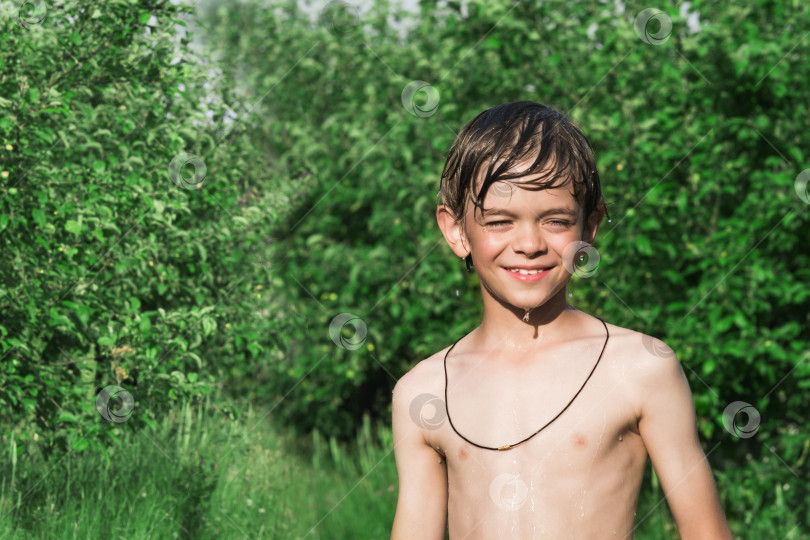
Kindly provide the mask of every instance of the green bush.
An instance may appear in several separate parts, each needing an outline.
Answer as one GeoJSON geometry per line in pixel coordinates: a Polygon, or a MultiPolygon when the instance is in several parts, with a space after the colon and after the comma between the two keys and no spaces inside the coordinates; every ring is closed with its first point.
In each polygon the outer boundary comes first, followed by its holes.
{"type": "MultiPolygon", "coordinates": [[[[298,365],[281,369],[293,382],[316,365],[285,410],[314,411],[307,422],[324,428],[328,418],[339,432],[355,424],[354,408],[359,405],[382,411],[394,376],[449,342],[475,322],[477,292],[443,244],[433,217],[439,171],[455,133],[471,116],[494,103],[533,98],[568,111],[593,139],[614,219],[604,223],[597,243],[603,262],[596,279],[573,282],[574,302],[615,322],[668,339],[689,368],[706,436],[710,436],[724,405],[738,394],[756,401],[798,361],[808,338],[800,334],[810,294],[801,284],[808,271],[799,236],[808,208],[794,190],[794,180],[803,167],[805,132],[800,118],[807,112],[803,93],[808,84],[802,75],[808,46],[797,33],[785,33],[782,20],[762,9],[694,2],[703,23],[695,32],[674,9],[666,13],[674,26],[666,41],[656,46],[640,40],[632,24],[642,5],[629,5],[618,15],[613,6],[559,3],[514,6],[507,2],[469,3],[463,16],[452,2],[443,10],[426,1],[414,28],[403,38],[386,22],[387,3],[379,1],[369,13],[354,19],[351,5],[330,4],[317,20],[289,3],[273,11],[248,3],[208,10],[210,35],[257,98],[263,95],[261,137],[286,164],[296,164],[317,176],[317,186],[308,191],[274,244],[282,295],[312,324],[286,337],[298,365]],[[342,312],[357,314],[369,329],[365,347],[352,351],[336,348],[327,335],[331,319],[342,312]],[[402,92],[411,80],[432,81],[440,100],[435,113],[410,114],[401,104],[402,92]],[[349,413],[345,417],[331,413],[333,405],[349,413]],[[585,35],[590,24],[596,25],[593,40],[585,35]],[[712,379],[709,389],[697,377],[712,379]]],[[[804,397],[792,392],[810,369],[802,363],[779,390],[797,400],[784,408],[798,411],[804,397]]],[[[758,406],[782,408],[776,393],[758,406]]],[[[806,8],[793,6],[790,16],[800,21],[806,8]]]]}
{"type": "Polygon", "coordinates": [[[135,430],[161,416],[176,403],[205,395],[225,376],[245,376],[249,362],[272,343],[267,336],[277,317],[260,314],[274,304],[256,297],[271,276],[260,239],[283,214],[288,196],[279,173],[271,178],[262,151],[245,136],[251,116],[239,103],[226,76],[208,77],[204,60],[184,51],[193,36],[177,39],[176,28],[191,11],[187,6],[144,0],[120,0],[102,5],[87,1],[70,1],[51,6],[38,3],[43,12],[2,19],[0,66],[0,126],[2,175],[0,289],[3,316],[0,325],[0,412],[6,441],[26,441],[27,451],[104,450],[120,425],[135,430]],[[95,408],[101,389],[117,385],[133,396],[134,403],[111,398],[108,407],[123,414],[117,422],[105,422],[95,408]]]}

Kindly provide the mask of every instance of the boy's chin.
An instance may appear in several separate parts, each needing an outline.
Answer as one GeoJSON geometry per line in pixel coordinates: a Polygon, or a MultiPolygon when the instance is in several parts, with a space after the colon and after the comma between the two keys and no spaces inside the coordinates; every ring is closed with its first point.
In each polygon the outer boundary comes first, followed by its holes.
{"type": "Polygon", "coordinates": [[[565,284],[563,284],[556,290],[551,291],[547,289],[543,289],[542,293],[538,292],[533,294],[511,294],[507,293],[503,297],[512,309],[524,312],[528,309],[535,310],[545,308],[551,308],[560,305],[566,304],[565,293],[565,284]]]}
{"type": "Polygon", "coordinates": [[[490,288],[490,294],[499,304],[522,317],[526,310],[533,310],[552,307],[553,302],[551,302],[555,295],[544,294],[528,295],[520,295],[508,292],[509,291],[493,292],[490,288]]]}

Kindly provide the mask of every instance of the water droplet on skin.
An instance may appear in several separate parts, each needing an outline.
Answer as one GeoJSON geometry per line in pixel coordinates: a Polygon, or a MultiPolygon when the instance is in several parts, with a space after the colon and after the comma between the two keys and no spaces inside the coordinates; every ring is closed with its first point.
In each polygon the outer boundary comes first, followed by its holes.
{"type": "Polygon", "coordinates": [[[618,440],[621,441],[623,440],[623,435],[620,434],[618,437],[618,440]]]}

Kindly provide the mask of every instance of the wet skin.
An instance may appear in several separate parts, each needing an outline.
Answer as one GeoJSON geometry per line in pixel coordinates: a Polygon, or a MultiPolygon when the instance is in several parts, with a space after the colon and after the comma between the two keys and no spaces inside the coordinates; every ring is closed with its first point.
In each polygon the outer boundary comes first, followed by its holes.
{"type": "MultiPolygon", "coordinates": [[[[636,362],[652,361],[640,357],[638,348],[643,349],[640,334],[608,325],[611,336],[599,365],[581,393],[562,416],[530,440],[505,452],[477,448],[456,435],[442,410],[423,409],[425,440],[445,466],[449,489],[447,503],[450,538],[584,538],[625,537],[633,528],[636,502],[647,454],[639,433],[637,412],[639,408],[632,378],[636,362]]],[[[588,336],[573,343],[558,343],[538,346],[536,351],[510,351],[507,344],[502,356],[479,354],[459,341],[447,361],[449,415],[458,432],[482,446],[496,447],[526,439],[560,412],[579,389],[598,358],[606,339],[602,323],[582,314],[587,320],[588,336]]],[[[438,397],[444,397],[443,350],[427,360],[418,372],[420,386],[438,397]]]]}
{"type": "Polygon", "coordinates": [[[580,394],[559,418],[533,438],[508,451],[483,450],[465,441],[450,427],[447,411],[459,433],[479,445],[497,447],[522,441],[558,414],[578,391],[596,363],[605,341],[605,328],[599,320],[571,307],[566,300],[569,245],[581,241],[592,243],[602,216],[594,215],[587,223],[569,188],[563,187],[538,191],[519,189],[488,193],[484,209],[500,209],[500,215],[475,215],[468,207],[464,225],[441,206],[436,215],[447,242],[459,258],[471,253],[481,289],[484,312],[481,324],[457,343],[447,359],[447,406],[445,400],[444,349],[418,364],[398,381],[393,393],[393,431],[400,490],[391,538],[442,538],[448,526],[451,539],[532,538],[632,538],[638,493],[647,457],[652,461],[682,538],[731,539],[719,501],[710,468],[698,440],[691,392],[676,355],[666,344],[643,334],[609,324],[610,339],[598,366],[580,394]],[[542,279],[531,281],[518,278],[508,270],[518,265],[550,269],[542,279]],[[532,309],[528,323],[522,320],[526,309],[532,309]]]}

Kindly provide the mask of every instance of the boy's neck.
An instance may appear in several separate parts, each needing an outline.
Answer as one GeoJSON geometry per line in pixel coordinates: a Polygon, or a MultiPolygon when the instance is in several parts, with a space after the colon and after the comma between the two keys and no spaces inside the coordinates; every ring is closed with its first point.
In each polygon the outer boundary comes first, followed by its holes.
{"type": "Polygon", "coordinates": [[[565,301],[565,289],[545,303],[530,310],[528,321],[523,321],[526,310],[505,304],[490,296],[484,296],[484,313],[481,324],[475,331],[477,344],[482,350],[498,351],[534,349],[541,344],[546,345],[566,341],[582,330],[581,312],[565,301]]]}

